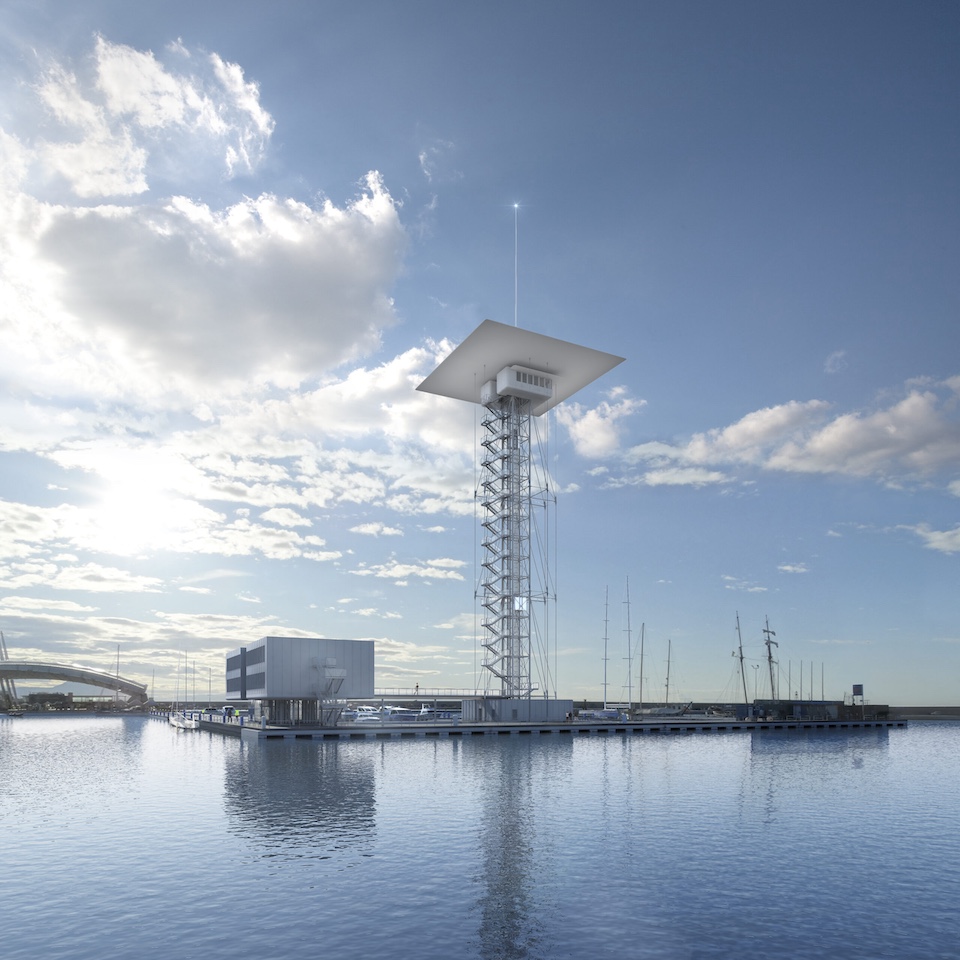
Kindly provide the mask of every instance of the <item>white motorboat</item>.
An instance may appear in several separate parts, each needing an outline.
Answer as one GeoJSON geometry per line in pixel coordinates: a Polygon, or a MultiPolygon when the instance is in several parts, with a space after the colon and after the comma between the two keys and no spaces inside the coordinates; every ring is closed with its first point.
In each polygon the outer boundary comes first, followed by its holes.
{"type": "Polygon", "coordinates": [[[348,719],[355,723],[395,723],[410,722],[419,719],[420,715],[418,711],[399,706],[387,705],[380,707],[361,705],[356,708],[356,714],[348,719]]]}
{"type": "Polygon", "coordinates": [[[395,723],[402,722],[409,722],[418,720],[420,716],[420,712],[409,708],[398,706],[385,706],[383,709],[383,718],[385,722],[391,722],[395,723]]]}
{"type": "Polygon", "coordinates": [[[200,729],[200,721],[182,711],[177,712],[172,712],[168,717],[169,723],[173,726],[179,729],[200,729]]]}

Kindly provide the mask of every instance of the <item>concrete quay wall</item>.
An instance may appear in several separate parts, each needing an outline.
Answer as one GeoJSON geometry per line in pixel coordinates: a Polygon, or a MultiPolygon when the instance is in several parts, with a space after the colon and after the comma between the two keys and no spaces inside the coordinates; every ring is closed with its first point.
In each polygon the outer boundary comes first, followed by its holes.
{"type": "MultiPolygon", "coordinates": [[[[905,728],[908,721],[901,719],[878,720],[812,721],[694,721],[672,720],[609,723],[572,721],[559,723],[511,724],[441,724],[429,723],[389,724],[345,724],[331,728],[279,727],[244,725],[240,730],[240,736],[246,741],[287,740],[323,740],[328,741],[466,737],[479,736],[534,736],[687,735],[709,733],[757,733],[831,731],[843,732],[856,730],[905,728]]],[[[221,727],[215,732],[228,732],[221,727]]]]}

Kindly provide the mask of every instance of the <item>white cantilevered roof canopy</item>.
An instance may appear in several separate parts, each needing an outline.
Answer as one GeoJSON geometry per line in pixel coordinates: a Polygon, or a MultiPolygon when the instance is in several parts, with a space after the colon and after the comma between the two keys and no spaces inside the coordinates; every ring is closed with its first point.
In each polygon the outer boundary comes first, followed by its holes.
{"type": "Polygon", "coordinates": [[[540,416],[622,362],[624,358],[488,319],[483,321],[418,387],[420,391],[481,404],[481,388],[504,368],[513,365],[531,368],[551,376],[553,380],[553,396],[532,407],[531,413],[540,416]]]}

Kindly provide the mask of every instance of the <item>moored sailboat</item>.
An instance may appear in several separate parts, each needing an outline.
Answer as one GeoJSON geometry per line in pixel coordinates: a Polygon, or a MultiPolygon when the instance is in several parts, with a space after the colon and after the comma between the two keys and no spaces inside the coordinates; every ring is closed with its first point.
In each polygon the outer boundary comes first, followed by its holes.
{"type": "Polygon", "coordinates": [[[665,699],[663,704],[640,709],[638,713],[642,718],[653,717],[677,717],[685,715],[692,708],[692,702],[670,704],[670,669],[672,654],[672,641],[668,638],[668,650],[665,693],[665,699]]]}
{"type": "Polygon", "coordinates": [[[198,720],[194,717],[188,715],[179,705],[180,658],[178,653],[178,658],[175,701],[173,707],[168,717],[169,724],[178,729],[199,729],[200,725],[198,720]]]}

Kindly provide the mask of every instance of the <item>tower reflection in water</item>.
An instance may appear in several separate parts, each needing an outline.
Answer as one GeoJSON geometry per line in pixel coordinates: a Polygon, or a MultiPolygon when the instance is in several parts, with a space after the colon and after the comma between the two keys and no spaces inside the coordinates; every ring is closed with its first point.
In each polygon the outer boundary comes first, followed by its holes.
{"type": "Polygon", "coordinates": [[[513,738],[508,742],[486,737],[482,743],[470,743],[470,762],[480,766],[471,779],[482,784],[485,795],[478,826],[481,855],[476,883],[480,885],[476,902],[479,912],[479,954],[486,960],[505,960],[549,955],[546,942],[551,914],[551,892],[543,871],[543,859],[551,856],[552,838],[544,835],[536,813],[537,800],[544,788],[551,793],[550,784],[563,779],[562,771],[571,759],[569,745],[513,738]]]}

